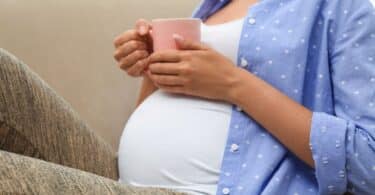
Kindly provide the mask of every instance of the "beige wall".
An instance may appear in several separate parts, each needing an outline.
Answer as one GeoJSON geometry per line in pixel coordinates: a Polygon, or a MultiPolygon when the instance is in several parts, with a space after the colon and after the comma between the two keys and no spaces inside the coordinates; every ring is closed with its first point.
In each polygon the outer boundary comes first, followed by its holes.
{"type": "Polygon", "coordinates": [[[63,0],[0,0],[0,47],[9,50],[28,64],[76,109],[83,119],[116,148],[123,127],[133,109],[139,84],[139,80],[129,78],[119,70],[112,59],[112,41],[115,36],[126,29],[131,28],[136,19],[142,17],[149,19],[159,17],[182,17],[189,16],[200,0],[63,0]]]}

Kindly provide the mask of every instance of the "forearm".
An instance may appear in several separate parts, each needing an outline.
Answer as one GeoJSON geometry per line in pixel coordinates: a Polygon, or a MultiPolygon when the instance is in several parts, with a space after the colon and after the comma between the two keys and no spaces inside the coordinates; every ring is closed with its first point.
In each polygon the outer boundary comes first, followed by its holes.
{"type": "Polygon", "coordinates": [[[157,88],[150,79],[146,76],[144,76],[143,79],[139,96],[138,97],[137,103],[137,107],[150,95],[157,90],[157,88]]]}
{"type": "Polygon", "coordinates": [[[311,151],[309,146],[310,128],[312,115],[311,111],[291,99],[264,81],[244,70],[239,69],[239,80],[238,84],[234,86],[232,94],[232,103],[233,103],[239,106],[249,115],[265,128],[291,151],[308,164],[313,167],[314,165],[311,151]]]}

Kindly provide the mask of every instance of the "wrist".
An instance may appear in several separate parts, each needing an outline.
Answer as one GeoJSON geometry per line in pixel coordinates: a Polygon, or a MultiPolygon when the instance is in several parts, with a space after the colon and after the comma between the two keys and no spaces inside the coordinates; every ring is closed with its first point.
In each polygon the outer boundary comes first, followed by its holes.
{"type": "Polygon", "coordinates": [[[146,83],[150,86],[155,86],[154,82],[152,81],[147,73],[146,73],[142,75],[143,81],[143,83],[146,83]]]}
{"type": "Polygon", "coordinates": [[[229,90],[227,90],[227,101],[233,104],[236,104],[238,101],[239,92],[241,87],[241,83],[245,82],[244,81],[242,70],[241,68],[235,67],[234,67],[232,76],[230,80],[228,81],[230,82],[229,86],[229,90]]]}
{"type": "Polygon", "coordinates": [[[244,69],[236,67],[234,73],[235,71],[234,77],[232,80],[230,87],[228,91],[228,97],[227,101],[233,104],[240,106],[241,102],[242,93],[247,90],[246,87],[249,82],[252,82],[249,80],[252,75],[244,69]]]}

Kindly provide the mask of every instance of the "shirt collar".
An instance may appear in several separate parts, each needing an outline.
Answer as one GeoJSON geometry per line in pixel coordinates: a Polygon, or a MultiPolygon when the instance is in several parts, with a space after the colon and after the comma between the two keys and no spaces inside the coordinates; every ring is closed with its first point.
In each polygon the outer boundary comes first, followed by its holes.
{"type": "Polygon", "coordinates": [[[220,9],[231,1],[232,0],[203,0],[199,6],[198,7],[196,11],[194,11],[193,16],[195,18],[199,18],[203,20],[207,19],[208,17],[220,9]]]}

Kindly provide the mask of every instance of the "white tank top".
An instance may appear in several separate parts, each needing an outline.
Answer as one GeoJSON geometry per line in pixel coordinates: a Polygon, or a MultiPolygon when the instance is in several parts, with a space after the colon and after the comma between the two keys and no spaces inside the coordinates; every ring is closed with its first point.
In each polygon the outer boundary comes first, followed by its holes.
{"type": "MultiPolygon", "coordinates": [[[[180,95],[169,94],[158,90],[148,97],[135,111],[130,117],[122,135],[119,148],[119,162],[120,182],[132,185],[146,187],[163,187],[193,194],[215,194],[219,179],[221,163],[226,143],[231,115],[232,105],[228,103],[180,95]]],[[[232,60],[236,64],[239,43],[243,19],[222,24],[210,26],[202,24],[202,41],[232,60]]]]}

